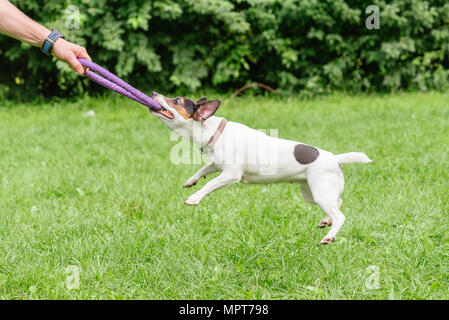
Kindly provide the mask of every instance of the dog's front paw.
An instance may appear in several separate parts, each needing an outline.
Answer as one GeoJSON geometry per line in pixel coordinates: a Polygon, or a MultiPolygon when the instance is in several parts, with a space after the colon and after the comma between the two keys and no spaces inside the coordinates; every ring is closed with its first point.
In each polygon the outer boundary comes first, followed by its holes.
{"type": "Polygon", "coordinates": [[[323,238],[320,243],[321,244],[325,245],[331,243],[335,241],[335,237],[329,237],[327,236],[323,238]]]}
{"type": "Polygon", "coordinates": [[[202,199],[198,196],[196,196],[195,194],[191,196],[184,202],[184,204],[192,206],[195,206],[199,204],[201,200],[202,199]]]}
{"type": "Polygon", "coordinates": [[[185,182],[183,186],[185,188],[189,188],[197,184],[197,183],[195,180],[194,182],[189,180],[185,182]]]}
{"type": "Polygon", "coordinates": [[[184,183],[183,187],[185,188],[189,188],[197,184],[198,181],[199,180],[192,177],[190,178],[184,183]]]}

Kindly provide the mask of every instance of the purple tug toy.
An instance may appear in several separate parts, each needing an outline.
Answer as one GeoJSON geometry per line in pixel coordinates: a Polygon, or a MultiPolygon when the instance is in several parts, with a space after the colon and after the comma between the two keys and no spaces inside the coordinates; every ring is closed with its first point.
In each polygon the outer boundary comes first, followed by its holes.
{"type": "Polygon", "coordinates": [[[78,61],[85,67],[89,68],[88,73],[87,71],[86,76],[95,82],[124,96],[136,101],[149,108],[158,111],[162,108],[160,104],[143,93],[130,85],[112,73],[100,66],[88,60],[79,58],[78,61]]]}

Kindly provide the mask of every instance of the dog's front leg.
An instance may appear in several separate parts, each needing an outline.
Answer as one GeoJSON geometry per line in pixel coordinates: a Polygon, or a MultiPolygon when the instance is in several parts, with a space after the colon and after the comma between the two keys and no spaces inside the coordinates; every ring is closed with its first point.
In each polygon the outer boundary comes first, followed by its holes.
{"type": "Polygon", "coordinates": [[[187,205],[198,205],[202,199],[214,191],[220,188],[240,181],[242,176],[242,172],[227,172],[223,171],[219,176],[214,179],[210,181],[202,188],[188,198],[184,203],[187,205]]]}
{"type": "Polygon", "coordinates": [[[205,177],[209,174],[219,171],[219,168],[213,163],[209,163],[211,164],[206,165],[203,167],[195,174],[187,180],[183,186],[183,187],[188,188],[196,184],[200,178],[205,177]]]}

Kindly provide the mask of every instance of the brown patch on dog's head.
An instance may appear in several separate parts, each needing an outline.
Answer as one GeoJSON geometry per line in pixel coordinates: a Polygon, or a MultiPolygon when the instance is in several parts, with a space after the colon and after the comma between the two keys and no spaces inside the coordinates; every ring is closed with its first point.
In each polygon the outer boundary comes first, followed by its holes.
{"type": "Polygon", "coordinates": [[[192,117],[195,111],[196,107],[195,103],[191,100],[186,98],[180,97],[176,97],[178,98],[165,98],[165,99],[169,106],[173,108],[186,120],[192,117]]]}
{"type": "Polygon", "coordinates": [[[215,100],[207,101],[206,97],[201,98],[196,102],[184,97],[168,98],[164,97],[165,100],[170,107],[174,109],[186,120],[190,118],[196,121],[200,121],[202,122],[213,116],[221,104],[221,100],[215,100]]]}
{"type": "Polygon", "coordinates": [[[309,164],[313,162],[318,158],[319,154],[319,150],[311,146],[306,145],[302,144],[297,144],[294,148],[294,156],[297,161],[298,162],[303,165],[309,164]]]}

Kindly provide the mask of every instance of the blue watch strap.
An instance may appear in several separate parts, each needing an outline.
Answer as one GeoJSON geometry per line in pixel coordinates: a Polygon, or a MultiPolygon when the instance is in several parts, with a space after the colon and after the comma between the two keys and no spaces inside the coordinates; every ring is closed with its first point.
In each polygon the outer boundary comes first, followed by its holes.
{"type": "Polygon", "coordinates": [[[42,52],[43,52],[48,55],[51,55],[51,52],[53,48],[55,42],[60,38],[64,38],[64,36],[62,34],[55,30],[52,30],[48,37],[45,40],[41,48],[42,52]]]}

